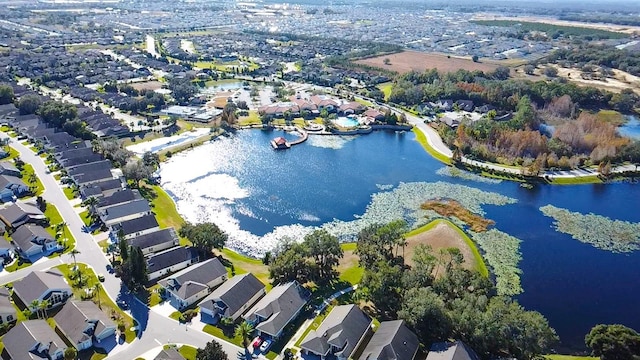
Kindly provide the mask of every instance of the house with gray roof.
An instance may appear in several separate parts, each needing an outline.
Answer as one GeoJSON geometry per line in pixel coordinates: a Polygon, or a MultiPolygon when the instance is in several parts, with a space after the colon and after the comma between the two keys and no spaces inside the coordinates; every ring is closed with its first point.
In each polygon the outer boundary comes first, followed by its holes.
{"type": "Polygon", "coordinates": [[[29,186],[23,181],[19,177],[8,175],[0,175],[0,189],[6,189],[11,190],[16,197],[20,197],[26,195],[29,191],[29,186]]]}
{"type": "Polygon", "coordinates": [[[17,321],[17,314],[16,309],[13,304],[11,300],[11,296],[10,292],[7,288],[3,286],[4,287],[0,287],[0,325],[8,324],[17,321]]]}
{"type": "Polygon", "coordinates": [[[179,245],[179,238],[174,228],[167,228],[138,236],[125,241],[131,246],[139,247],[142,251],[143,255],[147,256],[153,253],[162,251],[179,245]]]}
{"type": "Polygon", "coordinates": [[[19,169],[17,169],[13,163],[7,161],[3,161],[1,162],[0,163],[0,175],[6,175],[16,177],[20,177],[21,173],[19,169]]]}
{"type": "Polygon", "coordinates": [[[181,247],[179,246],[154,254],[147,258],[147,270],[149,282],[171,273],[179,271],[193,264],[198,262],[198,257],[197,252],[194,248],[188,247],[181,247]]]}
{"type": "Polygon", "coordinates": [[[260,336],[267,337],[277,338],[281,336],[285,327],[298,316],[301,311],[308,301],[309,292],[296,281],[295,281],[273,287],[256,305],[248,311],[244,318],[254,325],[260,336]]]}
{"type": "Polygon", "coordinates": [[[41,302],[46,300],[48,304],[47,310],[64,304],[68,298],[72,296],[72,289],[67,283],[62,273],[57,268],[44,271],[33,271],[20,280],[13,283],[13,287],[14,297],[20,300],[25,307],[29,307],[32,312],[38,310],[31,305],[34,300],[41,302]]]}
{"type": "Polygon", "coordinates": [[[153,214],[149,214],[141,217],[126,221],[121,222],[112,226],[111,229],[110,236],[114,242],[118,242],[118,233],[121,233],[124,239],[128,240],[139,236],[160,230],[157,220],[153,214]]]}
{"type": "Polygon", "coordinates": [[[99,198],[105,196],[109,196],[114,193],[123,189],[123,182],[119,179],[110,179],[103,181],[99,182],[81,186],[80,188],[80,192],[83,197],[86,198],[93,196],[99,198]]]}
{"type": "Polygon", "coordinates": [[[49,325],[46,320],[27,320],[19,323],[9,331],[3,338],[3,342],[6,352],[10,359],[28,360],[26,359],[37,360],[62,359],[67,346],[64,342],[49,325]]]}
{"type": "Polygon", "coordinates": [[[14,246],[9,243],[4,237],[0,237],[0,257],[0,261],[2,261],[2,259],[8,258],[12,258],[14,253],[14,246]]]}
{"type": "Polygon", "coordinates": [[[116,205],[128,202],[142,198],[137,190],[124,189],[115,192],[109,196],[102,197],[96,205],[96,208],[101,209],[107,208],[116,205]]]}
{"type": "Polygon", "coordinates": [[[116,328],[116,324],[112,321],[110,317],[101,310],[96,304],[91,301],[68,301],[54,317],[57,327],[60,331],[75,348],[79,351],[87,349],[93,346],[95,340],[98,344],[103,340],[114,336],[116,328]]]}
{"type": "Polygon", "coordinates": [[[474,351],[460,340],[453,342],[444,342],[432,344],[428,354],[426,360],[478,360],[480,359],[474,351]]]}
{"type": "Polygon", "coordinates": [[[208,295],[213,289],[227,280],[227,270],[218,258],[213,258],[181,270],[158,282],[166,291],[170,299],[170,303],[179,310],[187,307],[195,303],[208,295]]]}
{"type": "Polygon", "coordinates": [[[316,330],[310,331],[300,345],[304,352],[314,354],[323,358],[331,355],[335,356],[338,360],[345,360],[350,358],[357,350],[372,331],[372,320],[357,306],[353,304],[335,306],[316,330]]]}
{"type": "Polygon", "coordinates": [[[96,170],[88,171],[75,175],[69,175],[77,185],[80,186],[96,183],[103,181],[110,180],[116,177],[112,174],[111,168],[104,168],[96,170]]]}
{"type": "Polygon", "coordinates": [[[413,360],[417,354],[420,344],[416,334],[411,331],[402,320],[396,320],[382,322],[370,340],[358,360],[413,360]]]}
{"type": "Polygon", "coordinates": [[[212,319],[221,318],[229,318],[234,321],[238,318],[250,307],[266,294],[266,286],[251,273],[244,273],[246,274],[237,275],[226,281],[205,298],[199,305],[201,313],[209,315],[212,319]]]}
{"type": "Polygon", "coordinates": [[[104,209],[99,212],[101,219],[106,226],[111,226],[117,223],[138,218],[142,216],[151,214],[151,209],[147,200],[145,199],[141,199],[117,205],[104,209]]]}
{"type": "Polygon", "coordinates": [[[152,360],[185,360],[185,358],[174,348],[170,348],[166,349],[164,349],[152,360]]]}
{"type": "Polygon", "coordinates": [[[33,224],[45,225],[49,222],[43,212],[36,206],[29,203],[17,202],[0,209],[0,219],[5,225],[7,227],[15,229],[24,224],[28,223],[33,224]]]}
{"type": "Polygon", "coordinates": [[[24,224],[19,227],[11,236],[18,253],[22,258],[30,260],[37,256],[48,254],[63,248],[58,244],[55,238],[51,235],[42,227],[38,225],[24,224]]]}

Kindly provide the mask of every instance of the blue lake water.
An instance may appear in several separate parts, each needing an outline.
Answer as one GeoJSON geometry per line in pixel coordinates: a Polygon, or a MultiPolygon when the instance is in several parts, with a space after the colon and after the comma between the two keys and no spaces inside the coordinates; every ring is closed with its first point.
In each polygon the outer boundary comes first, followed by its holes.
{"type": "Polygon", "coordinates": [[[624,125],[619,127],[618,129],[621,135],[629,137],[633,139],[640,140],[640,119],[636,116],[627,116],[627,121],[624,125]]]}
{"type": "Polygon", "coordinates": [[[600,323],[621,323],[640,331],[640,307],[636,304],[640,293],[640,252],[615,254],[592,247],[554,230],[551,218],[543,216],[538,208],[548,204],[582,213],[594,213],[616,219],[640,223],[640,186],[628,183],[600,185],[562,186],[539,185],[530,190],[511,182],[494,184],[441,176],[435,172],[443,166],[427,154],[416,141],[412,133],[377,132],[359,137],[310,137],[309,141],[285,151],[273,151],[268,142],[282,132],[250,130],[239,132],[231,139],[221,139],[188,152],[176,155],[162,166],[162,184],[173,196],[181,213],[190,221],[210,220],[220,222],[222,227],[240,240],[235,247],[241,251],[262,245],[298,226],[318,226],[336,219],[348,221],[362,215],[371,201],[373,194],[396,187],[402,182],[451,182],[502,194],[519,200],[516,204],[501,206],[483,206],[486,216],[496,222],[496,228],[521,239],[523,293],[517,297],[524,307],[539,311],[547,317],[562,339],[562,348],[581,350],[584,346],[584,336],[593,325],[600,323]]]}

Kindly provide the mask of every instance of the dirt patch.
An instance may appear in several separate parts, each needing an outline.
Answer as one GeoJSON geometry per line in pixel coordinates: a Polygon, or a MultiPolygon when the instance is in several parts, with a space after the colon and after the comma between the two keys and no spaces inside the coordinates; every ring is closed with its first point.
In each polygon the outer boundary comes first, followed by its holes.
{"type": "Polygon", "coordinates": [[[457,231],[445,223],[439,223],[434,228],[427,231],[407,238],[407,245],[405,249],[405,260],[408,265],[413,265],[412,259],[415,252],[415,248],[420,244],[430,245],[432,247],[434,254],[438,254],[440,249],[451,248],[451,247],[458,248],[461,252],[464,258],[463,268],[473,270],[475,267],[475,259],[471,250],[462,237],[457,231]]]}
{"type": "Polygon", "coordinates": [[[132,83],[130,85],[135,89],[139,91],[146,90],[157,90],[162,88],[163,83],[162,83],[158,81],[150,81],[146,82],[142,82],[132,83]]]}
{"type": "Polygon", "coordinates": [[[490,72],[496,69],[500,65],[480,62],[476,63],[469,59],[454,57],[450,57],[440,54],[416,52],[417,51],[404,51],[399,53],[370,58],[359,60],[355,62],[401,73],[405,73],[413,70],[421,72],[430,69],[436,69],[441,72],[453,72],[462,69],[470,71],[479,70],[485,72],[490,72]]]}
{"type": "Polygon", "coordinates": [[[574,21],[562,20],[544,17],[526,16],[520,17],[511,17],[494,14],[486,14],[474,16],[472,20],[506,20],[511,21],[532,22],[548,24],[560,26],[569,26],[602,30],[631,34],[636,32],[640,32],[640,26],[621,25],[601,23],[593,23],[574,21]]]}
{"type": "Polygon", "coordinates": [[[341,273],[345,272],[348,269],[358,267],[359,258],[355,253],[354,255],[354,250],[346,250],[343,252],[343,256],[340,260],[337,269],[338,272],[341,273]]]}

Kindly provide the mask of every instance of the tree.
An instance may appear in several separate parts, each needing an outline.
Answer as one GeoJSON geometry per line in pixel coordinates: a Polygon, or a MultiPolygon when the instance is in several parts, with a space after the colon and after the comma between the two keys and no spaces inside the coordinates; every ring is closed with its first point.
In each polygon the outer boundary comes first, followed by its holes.
{"type": "Polygon", "coordinates": [[[100,295],[101,287],[100,283],[95,283],[92,288],[94,296],[95,297],[97,298],[98,302],[98,306],[101,310],[101,300],[100,295]]]}
{"type": "Polygon", "coordinates": [[[208,222],[193,225],[188,222],[182,226],[179,231],[180,236],[185,237],[191,241],[194,247],[196,247],[201,254],[209,257],[213,249],[222,249],[229,236],[214,223],[208,222]]]}
{"type": "Polygon", "coordinates": [[[143,154],[142,160],[144,164],[145,165],[154,169],[155,169],[159,166],[160,162],[160,158],[158,154],[148,151],[143,154]]]}
{"type": "Polygon", "coordinates": [[[388,58],[384,58],[383,62],[385,66],[386,65],[391,65],[391,60],[388,58]]]}
{"type": "Polygon", "coordinates": [[[269,275],[274,285],[285,283],[296,280],[301,283],[306,282],[309,276],[309,264],[306,258],[307,254],[307,249],[300,244],[293,242],[294,243],[287,244],[283,250],[279,252],[276,257],[272,260],[269,266],[269,275]]]}
{"type": "Polygon", "coordinates": [[[140,180],[146,180],[151,178],[153,173],[153,168],[144,164],[143,161],[138,159],[139,160],[130,160],[122,169],[124,177],[128,180],[132,181],[131,188],[138,188],[140,180]]]}
{"type": "Polygon", "coordinates": [[[198,348],[196,354],[196,360],[228,360],[228,356],[224,351],[219,343],[213,340],[206,344],[205,349],[198,348]]]}
{"type": "Polygon", "coordinates": [[[592,328],[590,332],[586,335],[585,340],[586,345],[592,350],[594,355],[599,356],[601,360],[607,360],[640,359],[640,334],[632,329],[619,324],[609,325],[598,324],[592,328]]]}
{"type": "Polygon", "coordinates": [[[358,288],[358,292],[366,299],[372,301],[380,312],[388,314],[387,316],[392,317],[400,308],[402,297],[402,283],[398,280],[402,278],[402,268],[398,265],[392,265],[388,262],[380,260],[372,269],[365,269],[363,277],[358,288]]]}
{"type": "Polygon", "coordinates": [[[14,94],[13,88],[10,85],[2,83],[1,85],[0,83],[0,105],[2,105],[9,104],[13,102],[14,94]]]}
{"type": "Polygon", "coordinates": [[[472,61],[477,63],[479,60],[479,59],[478,55],[473,55],[472,57],[472,61]]]}
{"type": "Polygon", "coordinates": [[[235,329],[235,334],[234,332],[235,337],[240,337],[242,340],[243,348],[247,351],[248,344],[250,339],[250,337],[254,329],[253,325],[246,321],[242,321],[235,329]]]}
{"type": "Polygon", "coordinates": [[[249,108],[246,102],[246,101],[241,100],[237,102],[237,108],[244,110],[249,110],[249,108]]]}
{"type": "Polygon", "coordinates": [[[19,110],[20,115],[24,115],[33,114],[38,110],[42,103],[41,98],[37,95],[23,95],[19,100],[17,106],[19,110]]]}
{"type": "Polygon", "coordinates": [[[555,67],[549,66],[548,66],[544,68],[543,72],[545,76],[553,78],[558,76],[558,71],[555,67]]]}
{"type": "Polygon", "coordinates": [[[339,261],[343,256],[343,251],[340,245],[338,238],[330,234],[325,230],[316,230],[304,237],[303,245],[307,250],[308,255],[312,258],[315,264],[312,274],[312,279],[318,283],[328,283],[337,277],[337,273],[333,267],[338,266],[339,261]]]}
{"type": "Polygon", "coordinates": [[[36,299],[29,304],[29,308],[32,309],[34,309],[36,311],[36,315],[39,320],[40,318],[40,301],[36,299]]]}
{"type": "Polygon", "coordinates": [[[528,75],[533,75],[535,70],[535,66],[530,64],[528,64],[524,66],[524,73],[528,75]]]}
{"type": "Polygon", "coordinates": [[[47,313],[46,312],[50,305],[50,301],[45,299],[45,300],[40,301],[40,302],[39,306],[42,312],[43,316],[43,318],[45,318],[47,317],[47,313]]]}
{"type": "Polygon", "coordinates": [[[451,321],[448,317],[444,302],[438,295],[428,288],[412,288],[408,290],[402,303],[402,307],[398,313],[399,318],[406,321],[408,325],[415,329],[418,336],[423,343],[428,344],[438,341],[442,339],[447,339],[451,333],[451,321]]]}
{"type": "Polygon", "coordinates": [[[77,351],[74,346],[70,346],[66,348],[64,352],[64,360],[75,360],[77,356],[77,351]]]}
{"type": "Polygon", "coordinates": [[[77,269],[76,255],[80,254],[80,251],[75,248],[69,252],[69,254],[72,258],[74,262],[74,269],[77,269]]]}
{"type": "Polygon", "coordinates": [[[127,241],[123,238],[119,238],[118,247],[119,245],[120,255],[121,259],[123,262],[128,260],[129,254],[128,255],[129,247],[127,241]]]}

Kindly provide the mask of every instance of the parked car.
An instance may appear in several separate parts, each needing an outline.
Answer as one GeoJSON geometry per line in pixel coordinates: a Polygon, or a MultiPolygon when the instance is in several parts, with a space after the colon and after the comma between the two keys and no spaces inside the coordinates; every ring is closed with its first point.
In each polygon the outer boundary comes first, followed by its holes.
{"type": "Polygon", "coordinates": [[[272,343],[272,340],[268,339],[269,340],[265,340],[260,347],[260,351],[264,353],[268,351],[269,348],[272,343]]]}
{"type": "Polygon", "coordinates": [[[121,309],[126,310],[130,307],[128,305],[125,301],[121,300],[119,300],[118,299],[117,304],[121,309]]]}
{"type": "Polygon", "coordinates": [[[102,273],[98,273],[100,274],[97,274],[97,277],[100,282],[104,282],[105,280],[105,278],[103,274],[102,273]]]}
{"type": "Polygon", "coordinates": [[[252,344],[253,348],[257,348],[261,345],[262,341],[263,340],[259,337],[256,337],[253,342],[252,344]]]}

